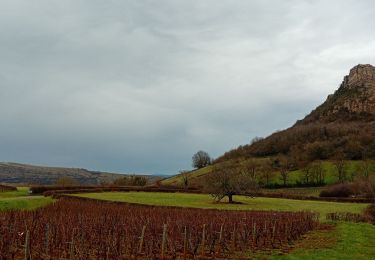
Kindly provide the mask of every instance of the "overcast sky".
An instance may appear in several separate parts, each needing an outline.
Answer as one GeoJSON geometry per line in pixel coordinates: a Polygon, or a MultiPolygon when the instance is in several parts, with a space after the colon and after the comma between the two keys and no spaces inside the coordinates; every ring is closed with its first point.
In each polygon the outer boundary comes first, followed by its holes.
{"type": "Polygon", "coordinates": [[[63,0],[1,0],[0,5],[0,160],[46,165],[77,167],[126,173],[174,174],[180,170],[191,168],[191,155],[201,149],[216,157],[239,145],[249,143],[254,136],[265,136],[277,130],[285,128],[302,118],[337,88],[351,67],[359,63],[375,64],[375,1],[313,1],[187,0],[148,0],[106,0],[63,0]]]}

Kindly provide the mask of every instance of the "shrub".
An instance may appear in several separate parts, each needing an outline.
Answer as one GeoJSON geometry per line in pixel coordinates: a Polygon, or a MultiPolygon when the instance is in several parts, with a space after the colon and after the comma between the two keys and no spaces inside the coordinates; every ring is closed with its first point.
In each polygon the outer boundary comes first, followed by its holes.
{"type": "Polygon", "coordinates": [[[356,181],[355,184],[360,193],[367,197],[368,198],[375,198],[375,177],[374,175],[367,178],[363,178],[359,180],[356,181]]]}
{"type": "Polygon", "coordinates": [[[0,184],[0,192],[11,191],[16,191],[17,189],[16,187],[5,185],[0,184]]]}
{"type": "Polygon", "coordinates": [[[147,179],[145,176],[139,176],[133,175],[131,176],[127,176],[121,177],[115,180],[114,180],[113,184],[117,186],[144,186],[146,185],[148,180],[147,179]]]}
{"type": "Polygon", "coordinates": [[[354,193],[352,185],[347,183],[339,183],[341,184],[336,184],[328,187],[322,191],[321,192],[319,196],[322,197],[348,197],[354,195],[354,193]]]}
{"type": "Polygon", "coordinates": [[[375,224],[375,204],[371,204],[365,209],[364,214],[365,216],[368,220],[370,222],[373,224],[375,224]]]}

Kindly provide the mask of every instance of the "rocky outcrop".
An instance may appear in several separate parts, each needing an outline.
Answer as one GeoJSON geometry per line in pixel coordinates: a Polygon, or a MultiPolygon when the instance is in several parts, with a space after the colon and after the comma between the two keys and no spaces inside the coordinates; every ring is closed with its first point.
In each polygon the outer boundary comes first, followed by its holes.
{"type": "Polygon", "coordinates": [[[366,112],[375,115],[375,67],[368,64],[366,65],[358,65],[351,69],[349,75],[345,77],[344,81],[341,87],[349,90],[353,90],[353,96],[349,97],[343,101],[342,107],[346,108],[351,112],[366,112]]]}
{"type": "Polygon", "coordinates": [[[333,94],[328,96],[327,100],[304,119],[296,123],[300,123],[305,124],[314,121],[326,121],[347,120],[345,117],[350,115],[350,118],[358,119],[375,120],[375,67],[369,64],[359,64],[351,69],[349,75],[345,76],[338,90],[333,94]]]}
{"type": "Polygon", "coordinates": [[[363,65],[359,64],[351,69],[349,75],[344,77],[344,81],[343,83],[344,87],[351,88],[362,87],[375,89],[375,67],[369,64],[363,65]]]}

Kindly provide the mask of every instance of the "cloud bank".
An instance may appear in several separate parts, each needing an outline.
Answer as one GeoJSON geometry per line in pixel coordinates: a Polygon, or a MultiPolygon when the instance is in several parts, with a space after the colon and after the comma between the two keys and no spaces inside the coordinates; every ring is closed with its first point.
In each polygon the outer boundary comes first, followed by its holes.
{"type": "Polygon", "coordinates": [[[0,160],[49,165],[70,166],[109,171],[166,174],[172,174],[191,167],[191,155],[201,148],[216,157],[241,144],[247,144],[254,136],[265,136],[275,131],[289,126],[309,112],[335,90],[351,67],[359,63],[375,63],[375,19],[375,4],[371,1],[228,1],[147,0],[131,1],[36,0],[32,1],[9,0],[0,2],[0,160]]]}

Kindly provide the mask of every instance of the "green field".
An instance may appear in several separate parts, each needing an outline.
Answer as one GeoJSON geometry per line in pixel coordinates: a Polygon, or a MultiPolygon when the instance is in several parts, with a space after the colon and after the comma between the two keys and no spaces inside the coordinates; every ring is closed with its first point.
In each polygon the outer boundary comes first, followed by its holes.
{"type": "Polygon", "coordinates": [[[199,208],[212,208],[230,210],[268,210],[291,211],[312,211],[320,213],[320,219],[324,221],[326,213],[335,212],[347,212],[360,213],[368,204],[350,203],[327,202],[321,201],[310,201],[270,198],[251,198],[243,196],[234,196],[234,200],[242,204],[213,203],[212,196],[205,194],[169,193],[149,192],[105,192],[103,193],[89,193],[74,195],[77,196],[106,200],[145,204],[150,205],[171,206],[175,206],[199,208]]]}
{"type": "Polygon", "coordinates": [[[44,206],[52,202],[54,200],[53,199],[49,197],[39,196],[31,196],[28,191],[28,188],[24,187],[19,187],[17,191],[4,192],[0,192],[0,211],[7,210],[28,209],[33,209],[44,206]]]}

